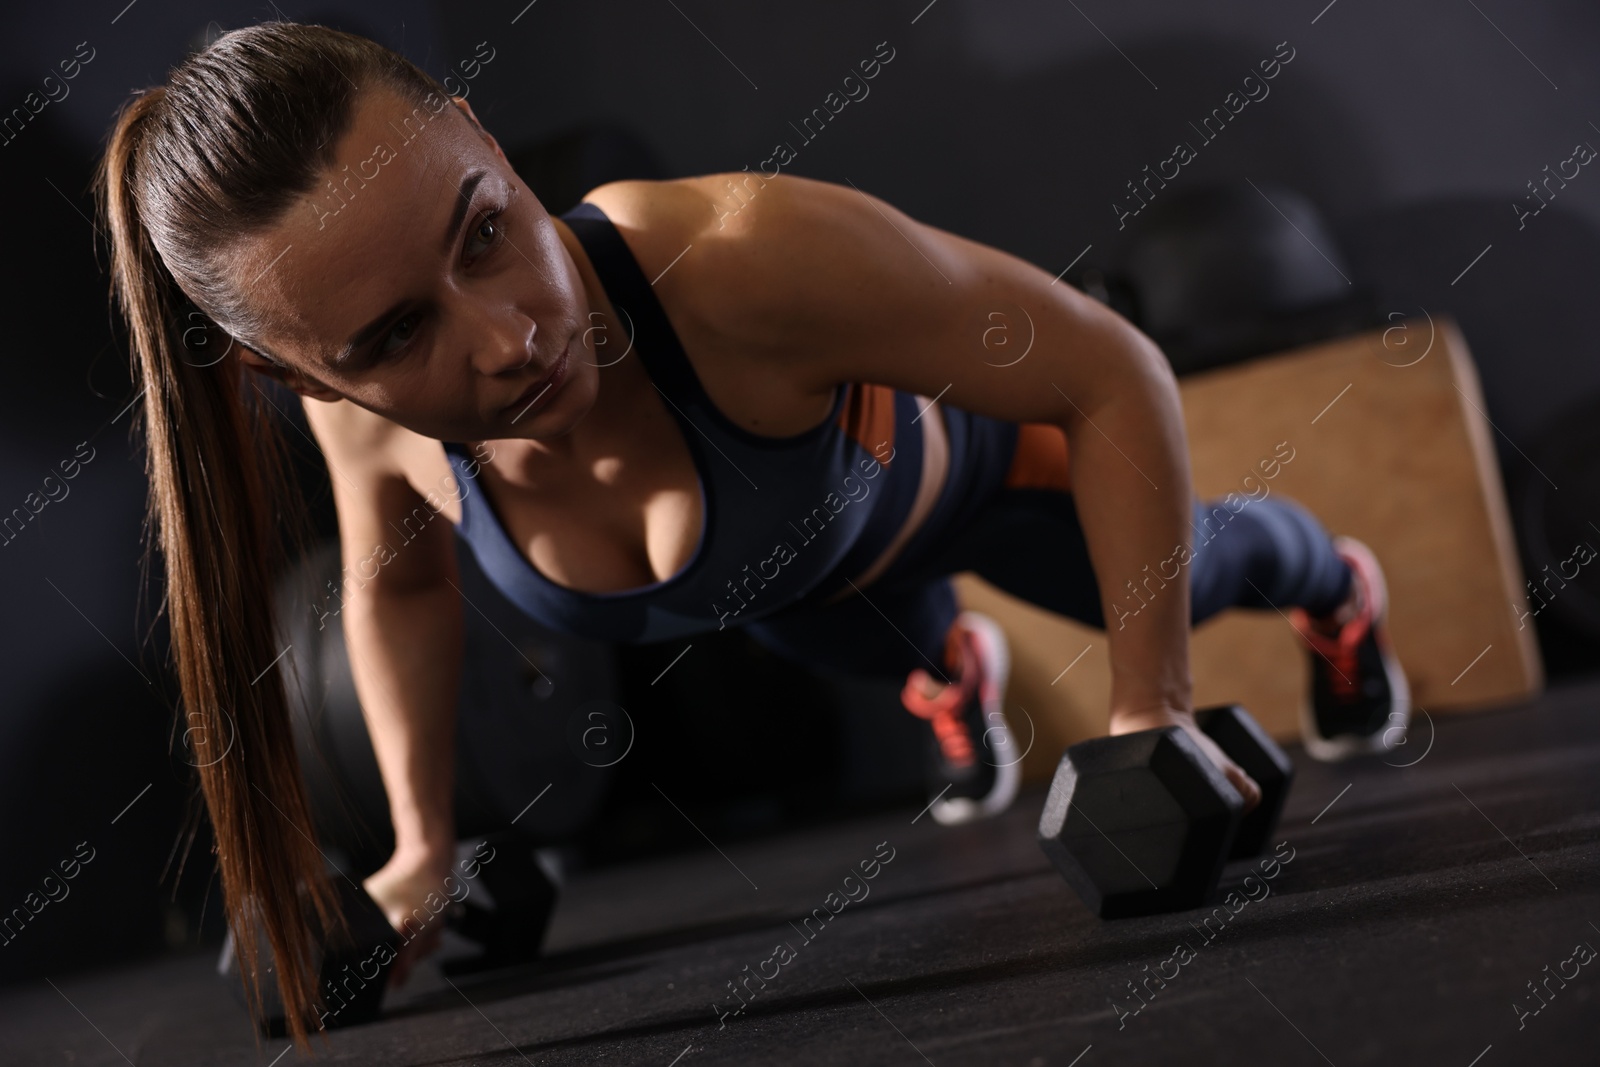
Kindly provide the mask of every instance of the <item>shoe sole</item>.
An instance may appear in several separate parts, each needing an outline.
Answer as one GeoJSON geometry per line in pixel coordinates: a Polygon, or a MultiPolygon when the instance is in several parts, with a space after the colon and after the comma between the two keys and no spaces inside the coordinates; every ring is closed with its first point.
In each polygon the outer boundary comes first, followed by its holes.
{"type": "Polygon", "coordinates": [[[1017,748],[1003,712],[1003,700],[1009,674],[1009,648],[1003,632],[993,620],[977,612],[967,611],[958,616],[957,623],[974,635],[992,688],[992,694],[980,694],[986,726],[984,736],[986,742],[993,736],[993,744],[986,744],[991,753],[1009,761],[996,767],[995,783],[982,799],[961,797],[937,800],[931,806],[930,813],[940,825],[958,825],[994,816],[1008,809],[1016,797],[1020,784],[1020,757],[1012,757],[1017,748]]]}
{"type": "Polygon", "coordinates": [[[1319,762],[1335,762],[1361,755],[1377,754],[1393,750],[1400,742],[1388,740],[1397,729],[1401,738],[1409,728],[1411,707],[1409,687],[1403,671],[1388,639],[1387,626],[1389,599],[1383,572],[1371,550],[1363,542],[1342,535],[1332,542],[1342,553],[1361,557],[1375,579],[1383,610],[1374,613],[1373,628],[1378,631],[1377,642],[1386,678],[1390,687],[1392,708],[1385,725],[1373,735],[1364,736],[1350,735],[1328,738],[1320,733],[1311,701],[1303,696],[1300,705],[1302,736],[1307,753],[1319,762]]]}

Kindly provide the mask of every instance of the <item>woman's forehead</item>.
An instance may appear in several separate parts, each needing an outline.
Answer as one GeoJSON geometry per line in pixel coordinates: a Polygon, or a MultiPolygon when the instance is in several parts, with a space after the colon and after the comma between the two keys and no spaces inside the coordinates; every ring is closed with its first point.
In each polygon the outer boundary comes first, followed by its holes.
{"type": "Polygon", "coordinates": [[[418,283],[439,273],[449,247],[451,224],[461,214],[463,186],[474,178],[494,183],[500,175],[499,159],[456,107],[447,101],[435,114],[430,104],[417,105],[386,91],[364,94],[317,185],[294,201],[278,222],[242,241],[233,269],[235,283],[264,321],[268,347],[291,349],[318,362],[330,362],[348,339],[418,283]]]}

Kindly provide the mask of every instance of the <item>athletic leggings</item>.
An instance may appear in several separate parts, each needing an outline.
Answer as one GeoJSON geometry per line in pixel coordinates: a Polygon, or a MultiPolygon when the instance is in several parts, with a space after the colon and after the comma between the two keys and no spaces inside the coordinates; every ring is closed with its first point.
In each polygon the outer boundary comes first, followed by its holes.
{"type": "MultiPolygon", "coordinates": [[[[1022,600],[1096,628],[1105,628],[1098,587],[1071,491],[1011,487],[940,543],[897,558],[879,579],[857,594],[832,604],[801,604],[743,628],[762,646],[828,674],[902,679],[914,668],[943,668],[945,637],[959,609],[950,575],[968,570],[1022,600]]],[[[1301,506],[1281,496],[1258,499],[1234,497],[1245,504],[1234,512],[1219,500],[1195,504],[1191,560],[1166,581],[1177,561],[1154,560],[1137,578],[1138,594],[1125,590],[1122,600],[1130,612],[1156,597],[1172,595],[1175,582],[1190,582],[1192,624],[1230,607],[1266,609],[1302,606],[1315,616],[1332,612],[1347,597],[1352,574],[1318,521],[1301,506]]],[[[1137,624],[1119,612],[1114,623],[1137,624]]]]}

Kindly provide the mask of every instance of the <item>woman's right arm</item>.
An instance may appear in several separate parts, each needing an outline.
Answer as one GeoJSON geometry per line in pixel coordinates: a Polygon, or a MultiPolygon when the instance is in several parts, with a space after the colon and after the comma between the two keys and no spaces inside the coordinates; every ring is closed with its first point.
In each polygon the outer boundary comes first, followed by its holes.
{"type": "Polygon", "coordinates": [[[332,404],[304,399],[307,416],[327,458],[339,524],[343,570],[341,618],[355,686],[386,792],[395,836],[395,854],[364,885],[405,940],[394,970],[394,981],[403,981],[412,964],[439,944],[439,921],[417,928],[432,912],[424,905],[429,893],[446,896],[445,878],[453,865],[455,840],[453,803],[456,715],[462,659],[463,623],[452,525],[406,481],[393,456],[409,433],[348,402],[332,404]]]}

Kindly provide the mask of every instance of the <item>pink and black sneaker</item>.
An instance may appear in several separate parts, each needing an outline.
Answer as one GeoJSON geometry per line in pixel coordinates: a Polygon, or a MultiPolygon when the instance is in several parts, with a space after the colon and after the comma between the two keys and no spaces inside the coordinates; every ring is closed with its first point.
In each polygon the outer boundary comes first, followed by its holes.
{"type": "Polygon", "coordinates": [[[1386,628],[1388,601],[1386,583],[1376,557],[1364,543],[1349,537],[1337,537],[1332,543],[1353,573],[1353,600],[1329,617],[1313,618],[1302,608],[1291,609],[1290,620],[1312,652],[1310,698],[1302,707],[1302,732],[1308,754],[1321,761],[1336,761],[1355,755],[1388,751],[1403,740],[1410,717],[1410,695],[1406,679],[1392,648],[1386,628]]]}
{"type": "Polygon", "coordinates": [[[1020,780],[1020,757],[1001,707],[1009,669],[1009,648],[1001,628],[987,615],[967,610],[958,615],[949,632],[944,655],[950,682],[934,699],[923,695],[923,686],[932,683],[931,675],[919,668],[911,672],[901,696],[905,708],[931,724],[927,770],[932,816],[942,825],[954,825],[996,815],[1007,809],[1015,798],[1020,780]]]}

